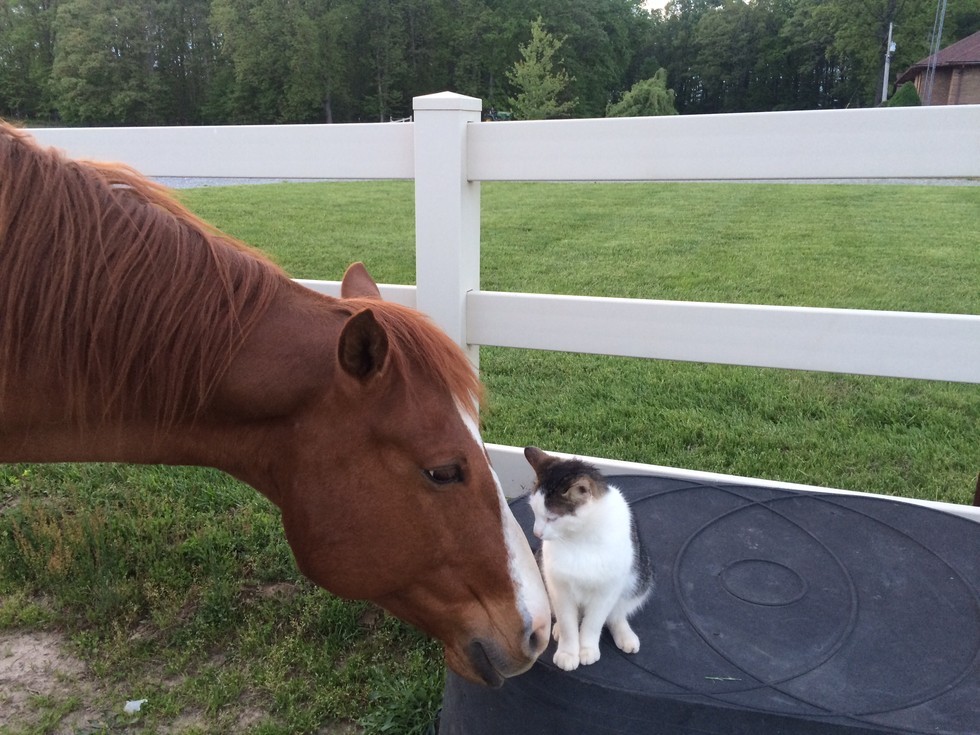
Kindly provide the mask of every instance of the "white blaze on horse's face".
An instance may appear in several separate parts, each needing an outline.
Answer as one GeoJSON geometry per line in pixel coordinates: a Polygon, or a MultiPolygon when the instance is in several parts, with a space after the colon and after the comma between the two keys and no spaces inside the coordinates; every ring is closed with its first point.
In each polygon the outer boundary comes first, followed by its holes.
{"type": "MultiPolygon", "coordinates": [[[[551,620],[551,610],[549,600],[538,567],[522,529],[511,511],[504,494],[499,479],[488,458],[487,462],[492,476],[496,485],[501,506],[501,515],[503,523],[503,533],[508,552],[510,575],[513,581],[519,610],[529,630],[536,632],[540,655],[549,640],[551,620]]],[[[469,412],[460,407],[460,413],[464,423],[486,457],[485,445],[477,425],[469,412]]]]}

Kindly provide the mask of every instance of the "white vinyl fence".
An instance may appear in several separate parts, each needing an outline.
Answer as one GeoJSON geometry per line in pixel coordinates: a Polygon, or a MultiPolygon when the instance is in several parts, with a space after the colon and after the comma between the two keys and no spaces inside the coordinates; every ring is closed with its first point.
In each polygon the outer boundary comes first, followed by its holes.
{"type": "MultiPolygon", "coordinates": [[[[980,383],[980,316],[682,302],[489,292],[480,290],[480,181],[621,181],[950,178],[980,177],[980,105],[531,122],[480,123],[481,100],[447,92],[414,98],[414,123],[402,124],[66,129],[35,130],[36,138],[78,157],[124,161],[150,176],[345,179],[415,179],[416,198],[417,286],[382,286],[383,295],[427,312],[477,361],[481,344],[664,359],[980,383]]],[[[520,449],[490,444],[490,452],[507,493],[516,494],[532,479],[520,449]]],[[[753,483],[803,490],[801,486],[599,459],[604,470],[753,483]]],[[[338,282],[302,281],[314,289],[337,295],[338,282]]],[[[980,520],[980,511],[958,506],[941,507],[980,520]]]]}

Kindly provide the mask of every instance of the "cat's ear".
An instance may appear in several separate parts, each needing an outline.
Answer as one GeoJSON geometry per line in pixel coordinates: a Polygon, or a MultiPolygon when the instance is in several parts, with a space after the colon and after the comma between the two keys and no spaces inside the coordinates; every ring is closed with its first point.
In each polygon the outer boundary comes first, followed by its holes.
{"type": "Polygon", "coordinates": [[[597,487],[594,481],[588,477],[583,477],[574,481],[563,494],[570,500],[574,502],[579,502],[597,496],[597,487]]]}
{"type": "Polygon", "coordinates": [[[524,449],[525,457],[534,470],[536,474],[540,475],[543,470],[556,460],[537,447],[529,446],[524,449]]]}

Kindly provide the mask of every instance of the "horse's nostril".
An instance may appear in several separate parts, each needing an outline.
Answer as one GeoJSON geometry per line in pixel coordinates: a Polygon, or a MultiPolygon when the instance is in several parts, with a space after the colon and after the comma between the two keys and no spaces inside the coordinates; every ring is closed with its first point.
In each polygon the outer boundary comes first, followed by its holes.
{"type": "Polygon", "coordinates": [[[535,657],[539,656],[547,646],[548,642],[548,635],[547,626],[542,626],[532,630],[528,639],[528,652],[535,657]]]}

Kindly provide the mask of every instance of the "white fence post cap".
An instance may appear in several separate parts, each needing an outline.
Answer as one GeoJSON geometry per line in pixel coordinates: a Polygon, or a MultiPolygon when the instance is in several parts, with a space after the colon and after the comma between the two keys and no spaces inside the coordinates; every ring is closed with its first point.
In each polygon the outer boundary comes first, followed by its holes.
{"type": "Polygon", "coordinates": [[[413,97],[413,110],[447,110],[482,111],[482,99],[471,97],[446,91],[428,95],[413,97]]]}

